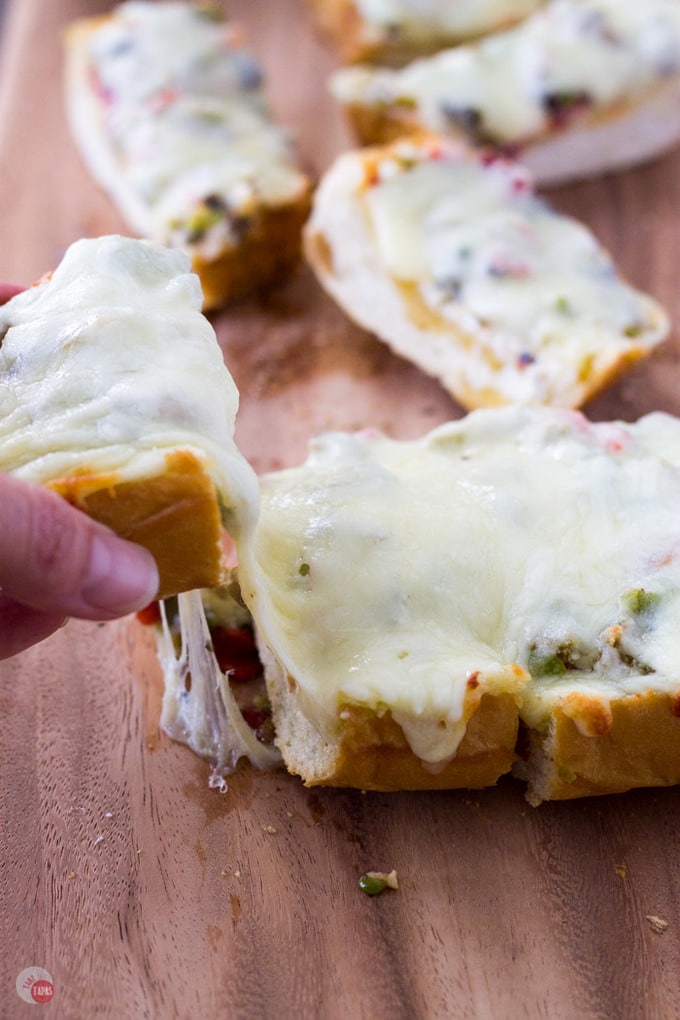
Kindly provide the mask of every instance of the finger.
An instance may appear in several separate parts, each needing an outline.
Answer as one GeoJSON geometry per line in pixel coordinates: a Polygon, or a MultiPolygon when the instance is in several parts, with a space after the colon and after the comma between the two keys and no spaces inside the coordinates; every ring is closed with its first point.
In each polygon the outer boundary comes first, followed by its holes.
{"type": "Polygon", "coordinates": [[[67,621],[64,616],[50,614],[24,606],[0,592],[0,659],[12,656],[41,641],[60,628],[67,621]]]}
{"type": "Polygon", "coordinates": [[[86,619],[107,620],[137,610],[152,601],[158,590],[158,571],[152,556],[143,548],[123,540],[70,505],[55,493],[5,475],[0,475],[0,588],[4,594],[25,605],[49,614],[74,616],[86,619]]]}
{"type": "Polygon", "coordinates": [[[4,303],[17,294],[26,289],[19,285],[3,281],[0,281],[0,304],[4,303]]]}

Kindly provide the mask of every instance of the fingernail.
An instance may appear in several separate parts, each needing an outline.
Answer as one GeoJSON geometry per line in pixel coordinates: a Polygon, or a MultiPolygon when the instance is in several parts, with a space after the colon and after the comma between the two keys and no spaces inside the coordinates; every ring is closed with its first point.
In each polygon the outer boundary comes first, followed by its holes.
{"type": "Polygon", "coordinates": [[[94,609],[120,615],[133,612],[145,606],[154,599],[158,591],[159,582],[157,566],[151,554],[144,548],[122,541],[114,536],[95,534],[91,546],[87,578],[81,590],[81,598],[94,609]]]}

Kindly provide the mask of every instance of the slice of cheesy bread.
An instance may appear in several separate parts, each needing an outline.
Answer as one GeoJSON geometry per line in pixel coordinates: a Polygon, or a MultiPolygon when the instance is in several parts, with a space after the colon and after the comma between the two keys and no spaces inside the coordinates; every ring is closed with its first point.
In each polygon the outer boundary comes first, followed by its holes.
{"type": "Polygon", "coordinates": [[[466,408],[520,402],[579,407],[634,361],[648,354],[668,333],[667,315],[655,301],[630,287],[618,275],[611,259],[584,225],[558,213],[536,195],[528,172],[519,165],[467,149],[456,142],[435,136],[342,154],[321,180],[305,235],[306,254],[321,283],[351,318],[443,383],[444,387],[466,408]]]}
{"type": "Polygon", "coordinates": [[[309,0],[316,22],[334,42],[343,60],[347,62],[369,61],[383,64],[400,65],[417,56],[428,54],[479,36],[504,29],[526,17],[540,6],[545,0],[458,0],[454,4],[449,0],[309,0]]]}
{"type": "Polygon", "coordinates": [[[234,527],[249,517],[259,495],[256,477],[238,453],[232,439],[238,394],[224,363],[213,328],[201,312],[202,291],[185,255],[142,240],[112,236],[75,242],[52,275],[0,307],[0,470],[52,489],[124,537],[148,547],[160,567],[160,597],[186,589],[216,585],[223,577],[221,515],[234,527]]]}
{"type": "Polygon", "coordinates": [[[554,183],[644,161],[675,144],[680,137],[680,4],[672,0],[553,0],[514,28],[474,43],[418,60],[400,70],[348,68],[335,72],[331,89],[347,111],[363,143],[384,142],[422,129],[446,133],[480,145],[491,145],[521,158],[541,183],[554,183]]]}
{"type": "Polygon", "coordinates": [[[680,782],[680,515],[680,422],[658,412],[633,423],[590,424],[578,411],[515,407],[477,411],[416,441],[396,441],[375,433],[329,434],[314,441],[306,464],[261,478],[261,511],[252,543],[238,551],[240,590],[254,617],[265,665],[278,744],[288,769],[308,783],[386,789],[486,786],[513,767],[530,783],[530,799],[563,798],[680,782]]]}
{"type": "Polygon", "coordinates": [[[310,183],[296,166],[287,136],[268,119],[259,68],[241,44],[239,33],[212,8],[179,2],[155,3],[132,0],[115,8],[109,15],[73,22],[65,36],[67,109],[74,138],[93,176],[114,200],[131,231],[187,252],[202,282],[206,310],[259,290],[287,275],[299,257],[301,227],[308,212],[310,183]]]}

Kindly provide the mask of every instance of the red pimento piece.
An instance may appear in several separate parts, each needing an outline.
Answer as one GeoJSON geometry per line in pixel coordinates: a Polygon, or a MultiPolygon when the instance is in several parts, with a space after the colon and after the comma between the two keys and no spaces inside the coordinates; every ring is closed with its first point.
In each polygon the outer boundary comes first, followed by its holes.
{"type": "Polygon", "coordinates": [[[241,25],[233,24],[228,24],[222,28],[220,39],[220,44],[223,49],[227,50],[244,45],[246,41],[245,29],[241,25]]]}
{"type": "Polygon", "coordinates": [[[160,607],[159,602],[155,601],[136,613],[136,618],[142,625],[153,625],[159,623],[161,618],[160,607]]]}
{"type": "Polygon", "coordinates": [[[246,723],[252,730],[256,731],[267,721],[269,717],[268,713],[260,709],[253,707],[241,707],[241,713],[246,723]]]}
{"type": "Polygon", "coordinates": [[[488,269],[489,275],[501,278],[508,277],[517,279],[528,278],[531,274],[531,270],[528,265],[515,259],[511,256],[500,255],[493,260],[488,269]]]}
{"type": "Polygon", "coordinates": [[[110,106],[113,101],[113,93],[111,89],[104,85],[100,76],[94,67],[90,65],[88,69],[88,77],[91,90],[95,93],[105,106],[110,106]]]}
{"type": "Polygon", "coordinates": [[[430,139],[427,143],[426,150],[428,158],[432,160],[438,160],[443,158],[444,154],[443,147],[440,140],[436,139],[430,139]]]}
{"type": "Polygon", "coordinates": [[[528,178],[520,176],[515,176],[512,180],[512,192],[517,195],[529,193],[531,189],[531,183],[528,178]]]}
{"type": "Polygon", "coordinates": [[[504,160],[501,154],[495,150],[488,149],[480,151],[479,160],[482,166],[487,167],[504,160]]]}
{"type": "Polygon", "coordinates": [[[148,107],[153,112],[158,112],[175,102],[179,97],[179,93],[177,89],[170,87],[165,87],[151,97],[148,101],[148,107]]]}
{"type": "Polygon", "coordinates": [[[262,669],[253,632],[249,627],[216,627],[211,632],[214,652],[220,669],[224,672],[229,672],[229,679],[237,682],[255,679],[262,674],[262,669]]]}

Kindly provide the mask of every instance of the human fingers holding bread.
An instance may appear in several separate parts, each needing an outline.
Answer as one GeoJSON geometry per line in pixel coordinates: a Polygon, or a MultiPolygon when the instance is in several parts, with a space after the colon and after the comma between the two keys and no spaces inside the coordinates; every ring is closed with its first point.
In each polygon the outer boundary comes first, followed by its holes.
{"type": "Polygon", "coordinates": [[[0,658],[8,657],[43,639],[60,627],[68,616],[92,620],[110,620],[142,608],[152,600],[158,589],[158,571],[153,557],[144,548],[121,539],[50,491],[0,473],[0,658]]]}

